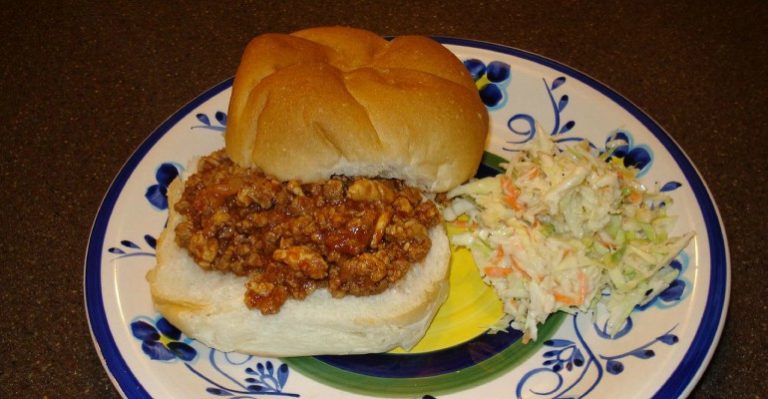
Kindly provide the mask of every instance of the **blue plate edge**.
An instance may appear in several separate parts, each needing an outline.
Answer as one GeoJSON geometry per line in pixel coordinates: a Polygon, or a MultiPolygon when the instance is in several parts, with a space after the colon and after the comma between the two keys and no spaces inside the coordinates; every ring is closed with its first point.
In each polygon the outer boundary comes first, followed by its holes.
{"type": "Polygon", "coordinates": [[[92,226],[89,240],[86,251],[86,258],[84,266],[84,298],[89,327],[102,364],[123,397],[134,398],[152,398],[131,371],[121,354],[108,327],[101,289],[101,259],[105,232],[117,199],[134,170],[149,151],[170,129],[197,107],[232,85],[233,78],[229,78],[207,90],[197,97],[180,108],[163,122],[141,143],[124,164],[110,186],[100,205],[92,226]]]}
{"type": "MultiPolygon", "coordinates": [[[[440,36],[432,36],[441,43],[495,51],[538,63],[567,74],[609,98],[642,123],[662,144],[677,162],[690,185],[699,204],[709,237],[710,256],[712,263],[709,290],[703,316],[690,347],[673,373],[655,394],[654,398],[685,397],[690,393],[705,370],[719,341],[727,314],[730,291],[730,263],[727,239],[719,212],[709,189],[695,166],[682,149],[663,128],[638,107],[606,85],[575,69],[548,58],[527,51],[488,42],[440,36]]],[[[231,86],[233,78],[229,78],[209,89],[182,107],[167,119],[143,141],[122,167],[105,195],[91,229],[84,268],[84,298],[90,331],[101,361],[113,382],[124,397],[151,397],[133,374],[122,357],[107,324],[101,289],[101,257],[105,232],[117,198],[133,171],[153,145],[169,131],[181,118],[212,97],[231,86]]]]}

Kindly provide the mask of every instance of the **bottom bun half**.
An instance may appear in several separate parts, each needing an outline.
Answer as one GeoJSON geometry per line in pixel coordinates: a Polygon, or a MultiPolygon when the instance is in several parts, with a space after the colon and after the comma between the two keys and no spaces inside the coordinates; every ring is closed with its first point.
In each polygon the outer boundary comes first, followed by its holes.
{"type": "Polygon", "coordinates": [[[169,188],[169,220],[157,243],[157,265],[146,274],[155,308],[186,335],[218,350],[277,357],[331,354],[355,354],[384,352],[399,347],[410,349],[422,338],[435,314],[448,295],[448,274],[450,251],[446,233],[441,225],[430,230],[431,250],[422,263],[412,265],[405,277],[381,294],[359,297],[349,295],[335,300],[326,289],[318,289],[303,300],[288,300],[276,315],[264,315],[258,310],[249,309],[244,302],[246,277],[214,271],[207,271],[199,267],[184,249],[175,243],[175,228],[184,217],[173,210],[183,191],[183,183],[177,178],[169,188]]]}

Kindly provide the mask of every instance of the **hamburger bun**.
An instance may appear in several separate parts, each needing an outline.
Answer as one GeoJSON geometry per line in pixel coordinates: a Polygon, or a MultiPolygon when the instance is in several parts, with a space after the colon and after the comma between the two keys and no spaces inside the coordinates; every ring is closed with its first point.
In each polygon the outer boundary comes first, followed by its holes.
{"type": "Polygon", "coordinates": [[[340,27],[325,27],[304,30],[290,34],[265,34],[257,37],[248,44],[236,74],[228,114],[226,150],[230,158],[242,166],[254,166],[282,180],[318,181],[336,174],[400,178],[412,186],[435,192],[447,191],[473,176],[482,156],[488,129],[488,116],[474,83],[463,64],[447,49],[433,40],[420,36],[400,36],[389,42],[369,31],[340,27]]]}
{"type": "MultiPolygon", "coordinates": [[[[185,250],[175,243],[175,228],[184,218],[173,208],[183,193],[183,182],[176,178],[168,189],[169,215],[167,226],[159,237],[157,245],[157,265],[147,275],[155,308],[168,320],[187,335],[209,346],[225,352],[233,351],[264,356],[294,356],[328,354],[349,354],[383,352],[399,347],[409,349],[419,341],[439,307],[446,299],[448,292],[448,270],[450,250],[443,226],[434,227],[430,232],[432,247],[426,258],[419,264],[412,265],[405,277],[381,294],[369,296],[348,296],[333,299],[327,290],[316,290],[304,300],[289,300],[276,315],[267,315],[246,306],[243,299],[247,277],[205,270],[199,267],[185,250]]],[[[194,172],[194,163],[188,173],[194,172]]]]}
{"type": "MultiPolygon", "coordinates": [[[[474,84],[461,62],[443,46],[426,37],[406,36],[387,41],[368,31],[336,27],[304,30],[291,34],[266,34],[253,39],[247,47],[234,80],[225,135],[226,155],[240,166],[260,170],[282,181],[316,182],[337,175],[396,178],[424,191],[444,192],[472,177],[480,163],[488,128],[488,115],[474,84]]],[[[177,245],[175,229],[187,217],[173,209],[184,191],[184,179],[194,173],[195,163],[169,187],[169,220],[157,244],[157,265],[147,275],[155,308],[188,336],[217,349],[266,356],[288,356],[384,352],[399,347],[409,349],[420,340],[447,294],[450,251],[445,231],[441,224],[428,230],[431,246],[424,260],[409,266],[407,273],[381,293],[367,296],[348,295],[334,299],[326,289],[317,289],[302,300],[288,299],[275,314],[265,315],[245,304],[248,277],[199,268],[187,250],[177,245]]]]}

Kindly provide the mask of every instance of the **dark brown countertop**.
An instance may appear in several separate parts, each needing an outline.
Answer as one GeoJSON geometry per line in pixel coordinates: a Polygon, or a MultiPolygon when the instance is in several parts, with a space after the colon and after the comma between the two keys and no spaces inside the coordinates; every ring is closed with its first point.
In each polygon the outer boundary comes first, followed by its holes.
{"type": "Polygon", "coordinates": [[[17,2],[0,7],[2,70],[2,120],[0,172],[3,178],[0,251],[2,255],[0,397],[101,398],[118,396],[94,350],[83,305],[83,260],[90,229],[102,197],[124,162],[150,132],[183,104],[233,74],[244,46],[252,36],[265,32],[287,32],[310,26],[341,24],[362,27],[387,35],[420,34],[470,38],[521,48],[556,60],[586,73],[623,94],[665,128],[696,165],[719,206],[730,244],[732,279],[730,310],[720,343],[692,398],[760,398],[768,394],[768,379],[764,376],[768,330],[768,261],[765,227],[768,216],[768,133],[766,66],[768,62],[768,4],[761,1],[741,1],[722,5],[715,2],[620,2],[610,7],[585,2],[555,1],[533,6],[504,1],[467,2],[433,1],[427,4],[379,2],[352,7],[342,0],[322,5],[289,0],[236,6],[204,2],[154,5],[72,5],[17,2]]]}

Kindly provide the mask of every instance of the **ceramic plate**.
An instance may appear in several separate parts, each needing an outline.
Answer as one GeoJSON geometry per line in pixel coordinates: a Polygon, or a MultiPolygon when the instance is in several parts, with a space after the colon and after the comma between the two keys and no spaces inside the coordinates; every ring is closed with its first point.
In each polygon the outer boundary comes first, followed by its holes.
{"type": "MultiPolygon", "coordinates": [[[[673,233],[696,231],[693,241],[671,264],[681,271],[680,277],[651,304],[635,310],[619,334],[609,337],[602,322],[583,315],[554,314],[540,330],[538,342],[522,345],[520,333],[513,330],[491,334],[469,321],[478,315],[459,306],[441,314],[430,330],[451,324],[455,330],[450,341],[430,339],[414,353],[394,353],[351,356],[328,356],[293,358],[264,358],[217,352],[183,335],[153,310],[145,275],[155,262],[155,241],[167,218],[166,187],[191,158],[222,147],[232,80],[225,81],[188,103],[153,132],[126,163],[107,192],[94,223],[85,261],[85,301],[94,343],[106,369],[122,396],[133,398],[214,398],[265,398],[269,397],[342,398],[369,396],[432,398],[466,397],[543,398],[583,397],[666,398],[687,396],[703,372],[719,338],[727,308],[730,280],[726,237],[714,203],[696,168],[669,135],[647,115],[611,89],[578,71],[537,55],[502,46],[459,39],[439,38],[469,68],[491,116],[492,134],[479,174],[490,174],[523,143],[538,134],[549,134],[566,146],[568,141],[587,140],[599,150],[609,141],[619,140],[624,144],[617,150],[627,163],[639,168],[642,181],[670,194],[675,202],[669,212],[679,217],[673,233]]],[[[480,281],[471,274],[474,268],[465,255],[456,252],[453,260],[452,295],[472,295],[472,307],[484,304],[483,287],[459,286],[459,281],[480,281]]]]}

